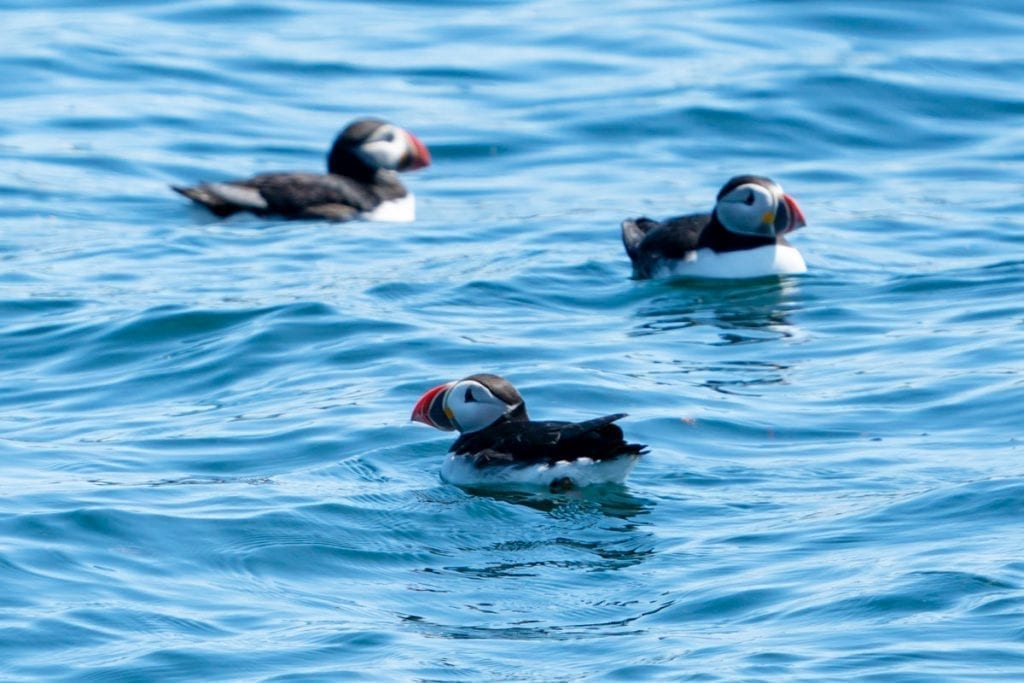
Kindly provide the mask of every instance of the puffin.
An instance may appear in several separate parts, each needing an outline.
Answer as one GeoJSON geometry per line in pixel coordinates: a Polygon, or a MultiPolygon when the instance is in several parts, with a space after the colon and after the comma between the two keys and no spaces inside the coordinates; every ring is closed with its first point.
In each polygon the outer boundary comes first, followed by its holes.
{"type": "Polygon", "coordinates": [[[327,173],[289,172],[264,173],[246,179],[206,182],[193,186],[171,186],[175,190],[222,218],[244,210],[260,216],[278,216],[290,219],[314,219],[340,221],[356,219],[407,222],[415,219],[415,198],[398,179],[397,172],[419,169],[429,165],[432,159],[426,146],[412,133],[396,125],[377,118],[359,118],[347,125],[337,136],[327,157],[327,173]]]}
{"type": "Polygon", "coordinates": [[[503,486],[545,488],[554,493],[564,492],[594,484],[623,482],[640,457],[648,451],[646,445],[625,442],[621,428],[614,423],[627,415],[618,413],[579,422],[530,420],[524,399],[509,381],[495,374],[479,373],[434,387],[422,395],[415,405],[410,419],[444,431],[459,431],[460,435],[450,448],[441,471],[442,479],[455,485],[469,487],[503,486]]]}
{"type": "Polygon", "coordinates": [[[806,225],[803,213],[795,200],[783,191],[780,185],[767,177],[752,175],[739,175],[730,179],[719,191],[713,212],[679,216],[659,222],[645,217],[624,220],[621,225],[622,240],[633,267],[633,278],[685,277],[717,279],[743,279],[805,273],[807,268],[801,253],[786,240],[786,234],[806,225]]]}

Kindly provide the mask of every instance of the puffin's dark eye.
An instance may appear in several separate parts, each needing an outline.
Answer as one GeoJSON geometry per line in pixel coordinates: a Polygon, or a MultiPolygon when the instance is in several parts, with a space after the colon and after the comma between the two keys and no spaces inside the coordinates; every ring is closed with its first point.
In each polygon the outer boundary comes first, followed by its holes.
{"type": "Polygon", "coordinates": [[[751,206],[755,203],[755,194],[750,190],[747,196],[744,201],[745,205],[751,206]]]}
{"type": "Polygon", "coordinates": [[[476,400],[472,393],[472,390],[468,387],[465,392],[464,402],[468,403],[472,402],[476,402],[476,400]]]}
{"type": "Polygon", "coordinates": [[[392,142],[394,139],[394,134],[391,130],[384,135],[382,136],[382,140],[386,142],[392,142]]]}

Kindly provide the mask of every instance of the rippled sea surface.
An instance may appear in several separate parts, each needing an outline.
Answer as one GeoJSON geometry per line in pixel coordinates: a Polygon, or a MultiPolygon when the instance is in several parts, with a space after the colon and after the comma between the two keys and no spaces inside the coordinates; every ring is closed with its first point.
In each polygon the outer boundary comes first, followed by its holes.
{"type": "Polygon", "coordinates": [[[591,3],[580,0],[328,2],[6,0],[0,9],[0,452],[0,676],[4,680],[462,680],[925,681],[1024,680],[1024,88],[1024,11],[1016,0],[828,3],[785,0],[591,3]],[[413,403],[426,388],[479,371],[499,372],[516,383],[538,419],[582,419],[623,410],[626,435],[652,448],[624,486],[557,494],[462,491],[437,476],[451,436],[408,422],[413,403]],[[413,225],[213,219],[168,190],[168,185],[286,168],[319,170],[333,134],[353,116],[379,114],[413,130],[433,150],[434,166],[406,178],[420,201],[413,225]],[[722,181],[744,171],[774,176],[799,201],[810,224],[792,237],[811,268],[806,276],[741,284],[633,281],[617,232],[622,217],[708,210],[722,181]]]}

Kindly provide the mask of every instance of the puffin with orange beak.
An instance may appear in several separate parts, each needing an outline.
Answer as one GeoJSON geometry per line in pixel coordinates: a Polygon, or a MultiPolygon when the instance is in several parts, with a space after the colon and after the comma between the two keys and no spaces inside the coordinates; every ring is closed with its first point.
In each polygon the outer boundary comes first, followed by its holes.
{"type": "Polygon", "coordinates": [[[405,129],[377,118],[362,118],[352,122],[337,136],[327,158],[327,173],[283,172],[264,173],[247,179],[207,182],[189,187],[171,187],[221,218],[244,210],[262,216],[278,216],[290,219],[314,219],[340,221],[356,219],[407,222],[415,219],[415,199],[398,178],[397,173],[427,167],[431,161],[429,151],[417,137],[405,129]]]}
{"type": "Polygon", "coordinates": [[[541,486],[557,492],[599,483],[621,483],[647,449],[646,445],[626,443],[621,428],[614,423],[626,415],[619,413],[580,422],[530,420],[522,397],[512,384],[498,375],[481,373],[434,387],[422,395],[414,407],[411,419],[445,431],[457,431],[461,434],[451,447],[441,471],[443,480],[461,486],[541,486]]]}
{"type": "Polygon", "coordinates": [[[621,225],[623,244],[632,263],[634,278],[684,277],[724,279],[741,279],[804,273],[808,269],[800,252],[789,244],[785,236],[807,223],[797,202],[770,178],[742,174],[729,180],[718,193],[714,210],[709,214],[684,215],[659,222],[648,218],[626,219],[621,225]]]}

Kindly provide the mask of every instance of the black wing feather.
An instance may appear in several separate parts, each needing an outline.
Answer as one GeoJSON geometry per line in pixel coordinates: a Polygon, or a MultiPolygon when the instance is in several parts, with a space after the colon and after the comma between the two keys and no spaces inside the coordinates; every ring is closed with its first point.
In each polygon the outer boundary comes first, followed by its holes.
{"type": "Polygon", "coordinates": [[[622,223],[622,235],[624,245],[634,267],[634,272],[637,277],[650,277],[655,263],[661,259],[680,259],[685,257],[687,253],[697,249],[702,233],[711,221],[711,214],[693,214],[671,218],[661,222],[646,218],[628,219],[622,223]]]}
{"type": "Polygon", "coordinates": [[[260,215],[278,215],[290,218],[325,218],[333,220],[348,220],[365,211],[371,211],[383,201],[404,197],[407,191],[397,178],[386,172],[379,172],[372,183],[365,183],[342,175],[282,172],[261,174],[251,178],[217,183],[205,183],[192,187],[174,187],[176,191],[205,206],[219,216],[225,216],[240,211],[251,211],[260,215]],[[238,188],[256,190],[265,203],[265,207],[232,200],[231,193],[217,190],[219,186],[233,186],[238,188]]]}
{"type": "Polygon", "coordinates": [[[645,453],[646,445],[625,443],[621,429],[613,423],[626,415],[620,413],[577,423],[556,421],[505,421],[476,432],[462,435],[450,448],[454,454],[472,456],[477,467],[496,464],[525,465],[571,461],[584,457],[600,460],[607,460],[626,455],[639,455],[645,453]]]}
{"type": "Polygon", "coordinates": [[[268,203],[270,212],[287,216],[300,215],[309,207],[328,205],[340,205],[349,206],[358,211],[371,210],[380,202],[367,185],[343,176],[333,175],[289,173],[262,174],[236,184],[257,189],[268,203]]]}

